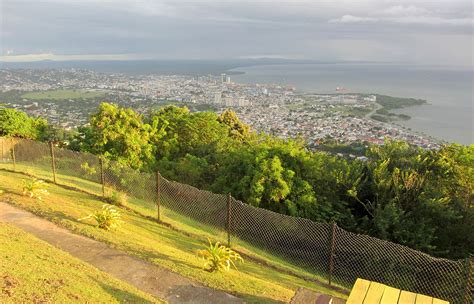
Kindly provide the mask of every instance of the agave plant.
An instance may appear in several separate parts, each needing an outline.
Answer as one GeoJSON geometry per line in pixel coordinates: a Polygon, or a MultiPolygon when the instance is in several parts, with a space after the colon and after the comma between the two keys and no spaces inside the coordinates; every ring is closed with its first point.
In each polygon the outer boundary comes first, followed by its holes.
{"type": "Polygon", "coordinates": [[[50,193],[46,190],[47,185],[44,181],[39,179],[34,178],[30,180],[23,180],[23,194],[32,198],[37,198],[38,200],[42,200],[42,196],[44,195],[48,195],[50,193]]]}
{"type": "Polygon", "coordinates": [[[232,265],[236,270],[237,268],[234,262],[243,262],[243,258],[238,253],[227,247],[217,242],[213,244],[209,239],[209,244],[203,249],[197,251],[198,255],[202,257],[206,261],[204,265],[204,269],[210,272],[213,272],[222,270],[229,271],[232,265]]]}
{"type": "Polygon", "coordinates": [[[83,218],[77,220],[80,221],[91,218],[97,222],[97,227],[107,230],[113,229],[119,227],[123,222],[121,219],[121,214],[111,205],[104,204],[100,210],[98,210],[91,214],[83,218]]]}

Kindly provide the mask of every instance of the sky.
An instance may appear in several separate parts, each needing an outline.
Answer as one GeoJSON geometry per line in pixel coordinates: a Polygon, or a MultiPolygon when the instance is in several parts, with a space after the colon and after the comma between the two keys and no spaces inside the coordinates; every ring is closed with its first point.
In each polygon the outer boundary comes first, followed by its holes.
{"type": "Polygon", "coordinates": [[[0,0],[0,61],[108,59],[113,60],[136,59],[210,59],[255,58],[260,57],[329,60],[403,62],[473,67],[473,23],[474,17],[472,0],[352,0],[292,0],[280,1],[258,0],[246,1],[186,0],[0,0]]]}

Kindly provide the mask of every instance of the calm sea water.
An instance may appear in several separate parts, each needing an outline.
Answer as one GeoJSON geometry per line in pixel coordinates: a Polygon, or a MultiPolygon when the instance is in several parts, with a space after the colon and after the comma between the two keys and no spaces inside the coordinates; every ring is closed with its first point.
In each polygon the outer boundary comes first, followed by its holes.
{"type": "Polygon", "coordinates": [[[338,64],[310,64],[268,65],[238,68],[231,70],[244,73],[239,75],[232,75],[233,81],[245,83],[277,83],[294,85],[298,91],[328,93],[334,93],[337,86],[344,86],[349,92],[376,93],[404,97],[411,97],[424,99],[428,101],[428,105],[418,106],[397,110],[396,112],[411,115],[411,120],[398,122],[407,127],[443,140],[465,144],[474,144],[473,133],[474,126],[473,115],[473,106],[474,100],[473,89],[474,69],[459,69],[429,66],[416,66],[388,64],[352,64],[340,63],[338,64]]]}

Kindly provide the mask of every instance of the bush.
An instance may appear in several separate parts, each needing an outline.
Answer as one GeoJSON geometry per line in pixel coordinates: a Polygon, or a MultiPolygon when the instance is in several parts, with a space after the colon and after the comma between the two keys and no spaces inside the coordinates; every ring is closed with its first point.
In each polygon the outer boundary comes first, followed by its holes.
{"type": "Polygon", "coordinates": [[[50,193],[46,190],[47,185],[44,181],[39,179],[34,178],[30,180],[23,180],[23,194],[32,198],[37,198],[38,200],[42,200],[42,196],[44,195],[48,195],[50,193]]]}
{"type": "Polygon", "coordinates": [[[118,206],[127,206],[128,201],[128,197],[126,193],[119,191],[114,190],[110,193],[112,194],[107,195],[107,198],[106,198],[109,203],[118,206]]]}
{"type": "Polygon", "coordinates": [[[209,245],[205,246],[205,249],[198,251],[198,255],[205,259],[204,269],[210,272],[214,272],[222,270],[226,271],[230,270],[231,264],[236,270],[237,268],[234,261],[238,261],[243,262],[243,258],[237,253],[231,249],[217,242],[214,245],[209,239],[209,245]]]}
{"type": "Polygon", "coordinates": [[[121,219],[121,214],[111,205],[103,205],[101,210],[97,210],[92,214],[77,220],[80,221],[87,219],[92,218],[97,222],[97,227],[107,230],[113,229],[119,227],[123,222],[121,219]]]}

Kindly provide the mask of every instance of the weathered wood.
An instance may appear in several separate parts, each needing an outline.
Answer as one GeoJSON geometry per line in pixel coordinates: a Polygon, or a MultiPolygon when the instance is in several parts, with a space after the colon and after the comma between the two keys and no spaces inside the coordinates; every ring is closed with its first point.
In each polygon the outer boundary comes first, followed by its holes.
{"type": "Polygon", "coordinates": [[[56,164],[55,160],[54,145],[52,141],[49,144],[50,147],[51,163],[53,177],[53,181],[56,185],[56,164]]]}
{"type": "Polygon", "coordinates": [[[350,294],[346,304],[359,304],[363,303],[365,296],[370,285],[370,281],[358,278],[355,283],[350,294]]]}
{"type": "Polygon", "coordinates": [[[336,225],[334,222],[332,225],[331,236],[330,249],[329,256],[328,275],[328,284],[331,285],[332,283],[332,276],[334,268],[334,255],[335,247],[336,229],[336,225]]]}
{"type": "Polygon", "coordinates": [[[231,216],[232,216],[231,212],[231,208],[232,200],[231,193],[228,193],[227,196],[227,216],[226,227],[228,239],[227,241],[227,245],[230,249],[231,245],[231,216]]]}
{"type": "Polygon", "coordinates": [[[156,196],[157,214],[157,219],[160,223],[161,219],[161,176],[158,170],[156,173],[156,196]]]}
{"type": "Polygon", "coordinates": [[[105,179],[104,168],[103,157],[101,156],[99,157],[100,167],[101,180],[102,192],[102,196],[104,199],[106,195],[105,192],[105,179]]]}
{"type": "Polygon", "coordinates": [[[12,145],[11,150],[12,156],[13,166],[13,170],[16,171],[16,161],[15,148],[15,144],[13,140],[14,139],[11,139],[11,143],[12,145]]]}

